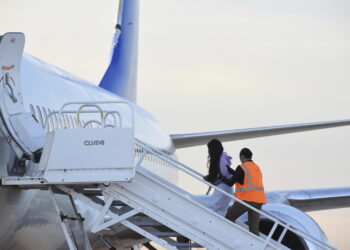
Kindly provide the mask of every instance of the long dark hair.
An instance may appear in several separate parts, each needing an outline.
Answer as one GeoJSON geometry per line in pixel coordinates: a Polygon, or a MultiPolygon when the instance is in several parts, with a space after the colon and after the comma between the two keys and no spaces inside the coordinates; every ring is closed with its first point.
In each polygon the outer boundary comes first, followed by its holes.
{"type": "Polygon", "coordinates": [[[207,164],[209,169],[209,174],[205,177],[208,182],[214,183],[217,179],[219,172],[219,168],[221,154],[223,153],[223,148],[222,144],[219,140],[215,139],[213,139],[207,144],[208,150],[208,160],[207,164]]]}

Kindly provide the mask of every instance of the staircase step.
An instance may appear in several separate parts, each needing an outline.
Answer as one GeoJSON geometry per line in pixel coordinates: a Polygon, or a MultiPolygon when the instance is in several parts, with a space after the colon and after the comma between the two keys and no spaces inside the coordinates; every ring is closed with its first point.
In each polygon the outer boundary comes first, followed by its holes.
{"type": "Polygon", "coordinates": [[[123,206],[127,206],[125,204],[118,200],[115,200],[113,201],[111,206],[120,206],[118,207],[123,206]]]}
{"type": "Polygon", "coordinates": [[[156,221],[133,221],[132,223],[138,226],[163,226],[162,224],[156,221]]]}
{"type": "Polygon", "coordinates": [[[178,243],[180,242],[172,243],[174,242],[170,243],[172,246],[179,247],[192,247],[201,248],[202,246],[196,243],[178,243]]]}
{"type": "Polygon", "coordinates": [[[182,235],[176,232],[172,231],[170,232],[150,232],[154,235],[160,237],[177,237],[182,235]]]}

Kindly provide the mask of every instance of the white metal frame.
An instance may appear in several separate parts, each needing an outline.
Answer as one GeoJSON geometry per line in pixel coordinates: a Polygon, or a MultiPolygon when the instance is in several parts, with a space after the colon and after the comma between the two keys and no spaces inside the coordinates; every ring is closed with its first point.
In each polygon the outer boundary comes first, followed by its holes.
{"type": "MultiPolygon", "coordinates": [[[[98,105],[109,104],[124,104],[128,106],[131,112],[131,126],[133,127],[135,126],[134,115],[134,111],[133,107],[131,103],[127,101],[96,101],[86,102],[82,101],[84,102],[68,102],[62,105],[59,111],[59,115],[60,119],[65,111],[64,109],[69,106],[76,105],[83,105],[78,109],[80,109],[87,106],[94,107],[98,108],[101,114],[101,122],[102,126],[104,125],[105,121],[105,119],[103,113],[104,113],[103,109],[98,106],[98,105]]],[[[107,111],[105,117],[106,117],[111,113],[117,113],[122,125],[122,120],[119,112],[115,111],[107,111]]],[[[81,110],[78,110],[78,116],[79,114],[81,110]]]]}
{"type": "MultiPolygon", "coordinates": [[[[128,221],[129,218],[141,212],[134,209],[124,214],[119,216],[111,212],[110,209],[115,197],[104,194],[105,200],[105,205],[103,206],[96,203],[89,198],[82,194],[75,191],[74,190],[63,185],[56,186],[62,191],[70,195],[75,199],[80,200],[97,210],[100,211],[99,215],[91,229],[91,233],[97,233],[109,227],[119,223],[136,232],[144,236],[150,240],[155,242],[161,246],[167,249],[177,249],[169,244],[165,241],[152,234],[148,232],[136,225],[128,221]],[[105,215],[112,219],[105,222],[104,221],[105,215]]],[[[70,248],[70,250],[75,250],[74,245],[65,226],[61,221],[61,225],[70,248]]],[[[105,187],[101,184],[100,188],[102,189],[105,187]]]]}
{"type": "Polygon", "coordinates": [[[130,181],[135,174],[134,151],[135,126],[134,111],[132,104],[127,101],[94,101],[92,102],[68,102],[62,105],[56,117],[55,112],[51,113],[46,119],[45,124],[46,128],[51,117],[55,115],[56,122],[53,131],[47,134],[44,148],[39,166],[41,171],[43,171],[43,178],[52,184],[64,183],[77,184],[90,182],[91,183],[99,183],[123,181],[130,181]],[[67,124],[63,121],[67,112],[76,114],[76,119],[78,128],[66,129],[67,124]],[[114,119],[113,130],[106,126],[106,121],[105,112],[102,108],[115,109],[106,111],[107,118],[118,114],[119,118],[119,127],[114,119]],[[88,137],[90,141],[96,138],[104,138],[98,148],[89,146],[94,144],[86,144],[88,137]],[[80,117],[81,113],[85,113],[89,114],[84,125],[82,125],[80,117]],[[99,124],[96,128],[87,128],[91,123],[99,124]],[[100,121],[94,120],[96,117],[90,115],[98,113],[100,121]],[[67,151],[67,144],[69,144],[71,149],[67,151]],[[74,109],[77,111],[66,110],[67,108],[74,109]],[[91,155],[95,156],[92,158],[88,157],[91,155]],[[67,157],[62,157],[65,153],[67,157]],[[79,158],[78,155],[85,156],[79,158]]]}
{"type": "MultiPolygon", "coordinates": [[[[102,127],[106,127],[106,122],[108,116],[112,115],[116,126],[117,120],[114,115],[117,115],[119,122],[119,127],[123,127],[123,120],[121,115],[119,111],[113,110],[105,110],[100,107],[99,104],[124,104],[128,106],[131,112],[131,123],[130,127],[134,127],[134,112],[133,107],[131,103],[126,101],[96,101],[94,102],[68,102],[63,104],[59,111],[53,111],[49,113],[45,120],[43,124],[45,130],[48,132],[49,128],[50,119],[55,119],[55,125],[53,129],[67,129],[62,125],[63,115],[66,114],[77,114],[79,118],[79,114],[84,113],[88,113],[92,114],[99,113],[101,114],[101,121],[91,120],[87,121],[87,123],[92,122],[96,123],[102,127]],[[81,105],[79,108],[78,110],[65,110],[65,108],[73,105],[81,105]],[[83,107],[96,107],[97,109],[96,111],[92,110],[82,111],[80,108],[83,107]],[[58,115],[58,119],[56,116],[54,115],[58,115]]],[[[82,127],[80,120],[77,118],[77,125],[82,127]]]]}

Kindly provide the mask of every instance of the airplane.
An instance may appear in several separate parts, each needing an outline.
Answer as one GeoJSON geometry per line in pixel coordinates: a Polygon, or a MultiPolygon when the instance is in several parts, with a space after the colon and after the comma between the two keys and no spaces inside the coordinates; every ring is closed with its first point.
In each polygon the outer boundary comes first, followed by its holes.
{"type": "MultiPolygon", "coordinates": [[[[136,98],[136,86],[138,31],[138,22],[139,0],[120,1],[119,12],[110,64],[101,82],[99,87],[95,86],[64,71],[27,54],[22,54],[24,39],[23,35],[19,33],[10,33],[3,35],[0,42],[1,46],[0,50],[2,73],[1,81],[2,85],[1,115],[4,124],[0,141],[1,149],[1,177],[26,175],[29,168],[28,161],[35,161],[36,151],[39,147],[29,147],[21,136],[16,136],[16,129],[11,127],[10,116],[16,114],[30,114],[34,116],[37,124],[44,125],[46,118],[51,112],[59,109],[63,103],[74,101],[127,100],[135,102],[136,98]],[[6,54],[10,46],[17,44],[13,49],[20,52],[13,62],[8,64],[6,54]],[[9,143],[9,137],[4,135],[10,135],[12,141],[9,143]]],[[[43,191],[10,189],[1,187],[0,192],[0,213],[3,218],[0,231],[0,245],[2,249],[66,249],[66,244],[60,228],[57,224],[57,216],[47,193],[43,191]]],[[[136,129],[136,137],[154,148],[160,149],[167,154],[174,156],[177,149],[201,145],[205,145],[211,138],[217,138],[224,142],[299,132],[350,125],[350,120],[333,121],[275,126],[245,129],[169,135],[164,132],[155,118],[136,104],[132,104],[135,109],[136,129]]],[[[268,192],[269,203],[263,208],[268,211],[283,215],[283,218],[292,220],[306,231],[322,241],[327,242],[326,236],[316,222],[303,212],[325,209],[347,207],[349,206],[350,187],[343,188],[281,191],[277,192],[268,192]]],[[[161,163],[149,159],[146,166],[176,184],[179,172],[161,163]]],[[[126,239],[121,245],[126,248],[139,244],[139,239],[126,239]]],[[[101,247],[101,241],[97,238],[92,236],[91,241],[95,248],[101,247]]],[[[270,228],[269,220],[262,220],[262,228],[270,228]]],[[[86,214],[94,212],[82,206],[81,213],[86,214]]],[[[299,246],[305,249],[309,248],[300,239],[299,246]]],[[[288,241],[299,241],[293,234],[288,241]]],[[[66,122],[73,125],[75,121],[68,118],[66,122]]]]}

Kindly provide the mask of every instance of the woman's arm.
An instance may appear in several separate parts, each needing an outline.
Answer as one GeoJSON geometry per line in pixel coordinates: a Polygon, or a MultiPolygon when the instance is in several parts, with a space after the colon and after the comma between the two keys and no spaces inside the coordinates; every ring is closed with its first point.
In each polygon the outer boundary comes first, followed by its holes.
{"type": "Polygon", "coordinates": [[[238,165],[236,169],[233,174],[231,178],[225,178],[224,177],[223,182],[229,186],[233,186],[236,182],[238,182],[242,185],[243,185],[244,179],[244,173],[243,169],[239,166],[238,165]]]}
{"type": "Polygon", "coordinates": [[[220,158],[220,170],[221,176],[228,179],[232,177],[232,174],[228,171],[228,167],[231,165],[231,157],[224,152],[223,152],[220,158]]]}

